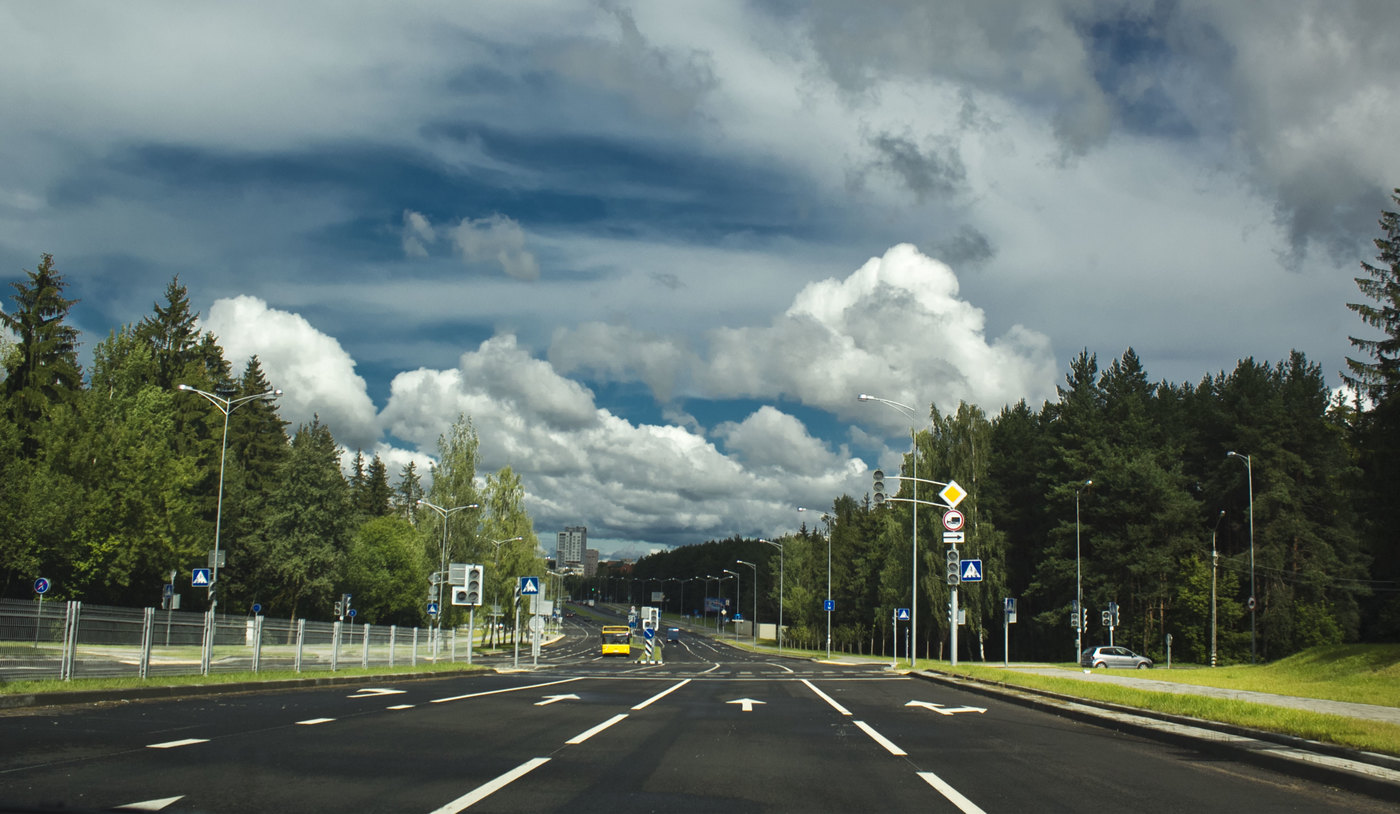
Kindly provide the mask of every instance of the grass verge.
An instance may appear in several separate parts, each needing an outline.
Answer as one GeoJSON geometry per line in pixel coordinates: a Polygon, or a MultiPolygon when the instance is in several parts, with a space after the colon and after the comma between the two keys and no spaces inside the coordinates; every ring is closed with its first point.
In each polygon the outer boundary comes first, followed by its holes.
{"type": "Polygon", "coordinates": [[[0,694],[13,695],[85,691],[120,690],[151,687],[215,686],[224,684],[319,678],[465,672],[487,669],[479,666],[457,662],[437,664],[426,663],[415,666],[404,665],[392,667],[349,668],[332,671],[297,672],[293,671],[273,671],[217,673],[206,676],[196,675],[153,676],[144,680],[134,676],[102,678],[79,678],[69,681],[52,679],[29,681],[0,682],[0,694]]]}
{"type": "Polygon", "coordinates": [[[1232,700],[1142,690],[1115,685],[1092,683],[1074,679],[1015,672],[1000,668],[961,664],[956,667],[938,663],[934,668],[947,674],[968,677],[1001,685],[1042,690],[1069,696],[1169,714],[1203,719],[1392,755],[1400,755],[1400,726],[1392,724],[1232,700]]]}

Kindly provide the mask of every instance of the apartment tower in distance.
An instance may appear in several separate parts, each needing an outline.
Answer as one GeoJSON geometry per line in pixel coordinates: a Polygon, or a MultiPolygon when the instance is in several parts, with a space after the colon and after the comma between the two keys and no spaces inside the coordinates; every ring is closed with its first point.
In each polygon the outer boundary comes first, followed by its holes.
{"type": "Polygon", "coordinates": [[[587,532],[586,527],[578,526],[576,527],[566,527],[564,531],[558,533],[557,539],[556,558],[557,567],[563,569],[576,570],[582,574],[586,545],[587,532]]]}

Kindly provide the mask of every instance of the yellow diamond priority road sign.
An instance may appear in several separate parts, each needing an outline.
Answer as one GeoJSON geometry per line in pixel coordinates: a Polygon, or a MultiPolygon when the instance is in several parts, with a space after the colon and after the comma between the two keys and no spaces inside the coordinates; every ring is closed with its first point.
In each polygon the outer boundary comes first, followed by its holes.
{"type": "Polygon", "coordinates": [[[951,508],[955,508],[967,495],[966,491],[954,481],[950,481],[939,493],[939,497],[943,500],[945,504],[951,508]]]}

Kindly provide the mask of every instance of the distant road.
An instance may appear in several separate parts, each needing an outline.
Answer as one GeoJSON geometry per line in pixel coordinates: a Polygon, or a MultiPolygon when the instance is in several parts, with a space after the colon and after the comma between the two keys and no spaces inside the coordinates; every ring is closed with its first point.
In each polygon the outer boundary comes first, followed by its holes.
{"type": "Polygon", "coordinates": [[[667,649],[663,666],[597,656],[596,623],[566,618],[566,639],[542,653],[540,670],[403,681],[379,686],[321,688],[16,711],[0,714],[0,801],[12,807],[58,803],[95,809],[144,804],[146,810],[224,812],[626,812],[746,811],[973,812],[1077,811],[1190,812],[1298,811],[1346,812],[1394,810],[1377,802],[1194,750],[1131,736],[864,665],[829,664],[743,652],[704,636],[687,635],[667,649]]]}

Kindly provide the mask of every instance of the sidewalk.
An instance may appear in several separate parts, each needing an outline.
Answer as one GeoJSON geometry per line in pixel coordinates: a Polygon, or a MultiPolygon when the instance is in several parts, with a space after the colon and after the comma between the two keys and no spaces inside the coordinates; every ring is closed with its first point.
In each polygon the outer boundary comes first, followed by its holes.
{"type": "Polygon", "coordinates": [[[1077,669],[1036,666],[1018,666],[1013,664],[1008,670],[1101,683],[1115,684],[1144,690],[1185,695],[1195,695],[1282,707],[1400,725],[1400,708],[1222,688],[1150,679],[1139,674],[1151,675],[1151,671],[1088,671],[1077,669]]]}

